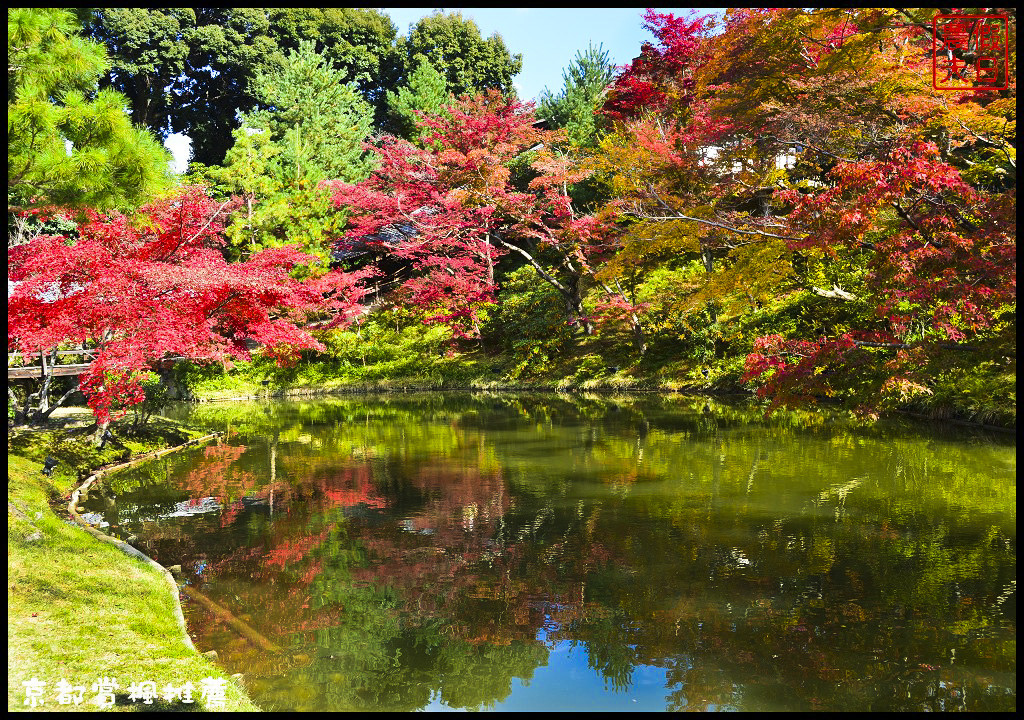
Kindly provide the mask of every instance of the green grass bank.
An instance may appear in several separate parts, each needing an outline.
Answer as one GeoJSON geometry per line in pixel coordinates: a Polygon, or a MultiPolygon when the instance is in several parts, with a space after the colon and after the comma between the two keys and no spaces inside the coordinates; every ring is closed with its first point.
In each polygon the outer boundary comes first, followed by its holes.
{"type": "Polygon", "coordinates": [[[151,566],[94,537],[67,519],[67,505],[71,492],[81,478],[99,467],[198,437],[200,433],[157,417],[144,433],[109,444],[103,451],[92,447],[84,431],[92,416],[84,411],[64,413],[45,429],[18,429],[8,435],[8,710],[99,711],[93,684],[110,677],[119,684],[111,710],[130,711],[179,710],[258,711],[238,680],[226,674],[211,661],[187,645],[175,617],[174,599],[163,576],[151,566]],[[202,695],[201,683],[206,677],[223,683],[223,707],[202,695]],[[189,682],[193,683],[192,703],[162,697],[169,685],[179,689],[189,682]],[[43,474],[43,458],[53,456],[60,462],[50,478],[43,474]],[[61,704],[58,684],[62,681],[83,688],[66,693],[61,704]],[[33,708],[32,693],[24,683],[43,682],[33,708]],[[151,682],[157,696],[146,703],[144,682],[151,682]],[[137,683],[141,697],[132,702],[128,687],[137,683]]]}

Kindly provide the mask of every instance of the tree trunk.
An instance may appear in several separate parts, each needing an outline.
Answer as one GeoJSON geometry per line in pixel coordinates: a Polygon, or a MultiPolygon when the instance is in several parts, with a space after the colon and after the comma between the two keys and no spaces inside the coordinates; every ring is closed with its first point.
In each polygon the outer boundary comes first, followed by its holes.
{"type": "Polygon", "coordinates": [[[630,316],[631,328],[634,334],[634,342],[639,355],[642,357],[645,355],[647,348],[645,335],[638,317],[635,313],[631,313],[630,316]]]}
{"type": "Polygon", "coordinates": [[[109,427],[110,423],[109,420],[102,423],[98,422],[96,431],[92,438],[93,446],[101,448],[105,445],[104,437],[109,427]]]}
{"type": "Polygon", "coordinates": [[[491,250],[490,234],[488,233],[487,239],[485,243],[485,256],[487,267],[488,280],[489,286],[493,288],[495,283],[494,270],[494,265],[491,250]]]}
{"type": "Polygon", "coordinates": [[[26,409],[22,407],[16,394],[10,384],[8,384],[8,395],[12,408],[14,411],[14,424],[17,425],[27,423],[27,414],[26,409]]]}
{"type": "Polygon", "coordinates": [[[565,299],[567,314],[570,318],[570,322],[574,321],[582,330],[584,336],[592,336],[594,333],[594,326],[590,319],[586,317],[585,310],[579,288],[579,276],[573,272],[566,284],[566,291],[562,292],[565,299]]]}
{"type": "Polygon", "coordinates": [[[132,123],[138,125],[148,128],[149,118],[149,109],[151,104],[150,91],[151,82],[149,76],[144,72],[140,71],[134,80],[135,91],[131,107],[132,123]]]}
{"type": "Polygon", "coordinates": [[[714,260],[712,251],[707,248],[702,248],[701,252],[703,263],[705,267],[707,273],[712,273],[714,260]]]}
{"type": "Polygon", "coordinates": [[[41,373],[42,373],[38,398],[38,409],[37,411],[40,416],[49,414],[49,388],[52,382],[53,374],[53,366],[56,361],[56,347],[53,350],[53,356],[48,367],[46,353],[40,348],[41,373]]]}
{"type": "Polygon", "coordinates": [[[586,316],[579,290],[579,274],[572,266],[567,257],[563,263],[569,271],[570,279],[564,284],[544,269],[532,255],[521,247],[506,241],[494,233],[493,237],[506,248],[514,251],[524,257],[530,264],[541,278],[559,292],[563,298],[568,319],[571,324],[578,324],[587,336],[593,335],[594,330],[593,325],[586,316]]]}

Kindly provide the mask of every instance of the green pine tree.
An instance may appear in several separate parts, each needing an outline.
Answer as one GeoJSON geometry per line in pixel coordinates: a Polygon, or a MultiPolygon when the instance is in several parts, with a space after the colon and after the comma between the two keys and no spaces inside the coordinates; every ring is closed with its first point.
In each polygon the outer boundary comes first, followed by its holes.
{"type": "Polygon", "coordinates": [[[320,265],[330,264],[330,244],[343,230],[346,214],[330,202],[330,192],[320,184],[327,179],[355,182],[368,176],[372,164],[362,147],[371,130],[373,109],[344,79],[344,73],[332,68],[322,55],[315,52],[313,42],[302,41],[297,51],[292,51],[278,70],[259,74],[252,83],[263,108],[242,115],[243,126],[233,132],[234,144],[228,151],[223,166],[197,169],[203,180],[213,183],[222,194],[240,196],[244,201],[225,232],[235,252],[240,255],[285,244],[295,244],[320,258],[320,265]]]}
{"type": "Polygon", "coordinates": [[[109,65],[103,46],[80,37],[74,15],[60,9],[15,8],[8,10],[8,193],[9,211],[44,205],[101,208],[137,205],[153,197],[170,184],[169,153],[145,130],[135,127],[126,113],[128,103],[124,96],[110,89],[97,90],[97,81],[109,65]]]}
{"type": "Polygon", "coordinates": [[[400,87],[397,92],[388,91],[387,100],[390,118],[394,133],[412,141],[418,141],[421,134],[418,124],[419,120],[417,113],[428,115],[436,115],[449,100],[446,81],[443,75],[435,69],[427,57],[419,53],[416,57],[417,67],[410,77],[408,86],[400,87]]]}
{"type": "Polygon", "coordinates": [[[373,110],[351,85],[345,83],[343,73],[334,69],[324,57],[316,52],[312,42],[302,41],[297,50],[290,53],[279,70],[258,75],[253,81],[253,89],[263,108],[243,115],[243,125],[264,131],[279,151],[276,157],[277,172],[282,182],[296,189],[312,186],[325,179],[354,182],[367,177],[371,166],[362,145],[372,130],[373,110]]]}
{"type": "Polygon", "coordinates": [[[556,96],[546,87],[538,100],[537,117],[547,120],[552,129],[565,128],[571,144],[577,147],[588,147],[596,144],[599,130],[594,113],[603,103],[605,90],[615,76],[615,67],[603,45],[596,47],[590,44],[585,52],[578,51],[572,64],[563,71],[563,88],[556,96]]]}

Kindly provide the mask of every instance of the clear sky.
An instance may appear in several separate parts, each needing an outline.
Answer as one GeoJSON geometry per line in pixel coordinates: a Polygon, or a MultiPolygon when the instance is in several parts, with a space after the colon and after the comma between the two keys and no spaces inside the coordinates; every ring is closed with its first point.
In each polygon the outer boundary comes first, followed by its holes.
{"type": "MultiPolygon", "coordinates": [[[[401,35],[407,35],[410,28],[421,18],[438,10],[446,12],[460,12],[464,17],[473,19],[484,37],[499,33],[510,52],[523,54],[523,70],[512,79],[521,100],[534,100],[545,87],[557,93],[562,88],[562,71],[574,60],[577,51],[585,50],[589,43],[607,50],[613,63],[624,66],[638,55],[643,43],[653,41],[653,35],[642,27],[645,8],[381,8],[392,20],[401,35]]],[[[171,135],[166,144],[175,156],[174,169],[182,172],[187,161],[188,139],[179,135],[171,135]]],[[[686,16],[690,8],[655,8],[660,12],[686,16]]],[[[723,10],[699,9],[700,13],[715,12],[720,15],[723,10]]]]}

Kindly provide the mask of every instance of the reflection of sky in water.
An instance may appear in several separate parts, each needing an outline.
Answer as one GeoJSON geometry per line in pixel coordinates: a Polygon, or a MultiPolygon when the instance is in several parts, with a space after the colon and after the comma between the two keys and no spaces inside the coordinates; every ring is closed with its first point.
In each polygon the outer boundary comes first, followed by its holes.
{"type": "MultiPolygon", "coordinates": [[[[563,640],[550,649],[546,665],[536,668],[528,685],[520,680],[512,680],[510,695],[502,702],[496,704],[492,710],[506,712],[569,711],[582,712],[662,712],[666,709],[667,674],[665,669],[648,665],[634,666],[630,688],[615,693],[598,672],[589,667],[587,649],[563,640]]],[[[422,710],[452,712],[463,710],[450,707],[440,700],[439,693],[435,693],[430,703],[422,710]]],[[[545,642],[545,634],[542,630],[537,639],[545,642]]]]}
{"type": "MultiPolygon", "coordinates": [[[[180,501],[175,503],[171,511],[153,513],[146,505],[126,504],[121,510],[122,516],[136,523],[153,522],[163,519],[179,518],[218,512],[224,508],[216,497],[203,497],[180,501]]],[[[85,522],[97,527],[109,527],[109,523],[104,518],[103,514],[98,512],[87,512],[81,516],[85,522]]],[[[245,502],[246,505],[258,504],[263,501],[245,502]]]]}
{"type": "Polygon", "coordinates": [[[102,528],[109,527],[109,523],[104,520],[102,513],[92,512],[87,512],[80,515],[81,519],[85,522],[93,526],[102,528]]]}

